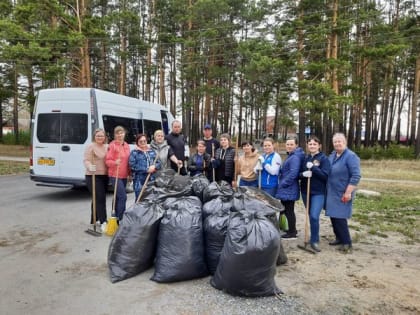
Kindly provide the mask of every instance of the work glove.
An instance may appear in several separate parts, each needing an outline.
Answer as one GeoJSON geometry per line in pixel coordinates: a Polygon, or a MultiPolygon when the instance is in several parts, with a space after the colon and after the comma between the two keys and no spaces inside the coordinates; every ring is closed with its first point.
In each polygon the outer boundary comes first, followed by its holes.
{"type": "Polygon", "coordinates": [[[156,170],[156,166],[155,165],[151,165],[151,167],[150,165],[147,171],[149,173],[154,173],[156,170]]]}
{"type": "Polygon", "coordinates": [[[302,176],[308,178],[312,177],[312,171],[311,171],[307,170],[309,171],[304,171],[302,174],[302,176]]]}
{"type": "Polygon", "coordinates": [[[90,164],[88,168],[90,172],[96,172],[96,165],[92,164],[91,165],[90,164]]]}

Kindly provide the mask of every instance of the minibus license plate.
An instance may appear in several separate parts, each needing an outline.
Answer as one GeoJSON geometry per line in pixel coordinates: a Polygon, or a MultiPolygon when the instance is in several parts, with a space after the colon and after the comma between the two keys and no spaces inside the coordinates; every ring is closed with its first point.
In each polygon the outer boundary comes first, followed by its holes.
{"type": "Polygon", "coordinates": [[[55,164],[55,159],[53,158],[48,158],[40,157],[42,158],[38,158],[38,160],[37,164],[39,165],[54,166],[55,164]]]}

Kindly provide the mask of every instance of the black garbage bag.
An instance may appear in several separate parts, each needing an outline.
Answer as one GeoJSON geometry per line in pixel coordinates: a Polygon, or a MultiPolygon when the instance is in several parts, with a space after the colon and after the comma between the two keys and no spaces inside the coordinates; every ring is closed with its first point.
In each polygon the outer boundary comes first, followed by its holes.
{"type": "Polygon", "coordinates": [[[243,203],[245,199],[248,204],[253,201],[260,207],[262,205],[271,212],[270,208],[271,209],[280,212],[284,211],[284,206],[279,199],[277,199],[266,193],[266,192],[255,187],[247,186],[243,186],[238,188],[237,192],[234,195],[235,198],[233,207],[235,211],[239,211],[244,208],[243,203]]]}
{"type": "MultiPolygon", "coordinates": [[[[238,191],[234,195],[232,199],[232,211],[240,211],[244,210],[251,211],[257,211],[260,213],[265,215],[273,224],[277,228],[280,234],[279,221],[279,213],[284,210],[284,207],[280,200],[274,198],[270,195],[254,187],[239,187],[238,191]]],[[[285,264],[288,260],[287,255],[285,251],[280,238],[280,246],[279,255],[277,261],[277,265],[285,264]]]]}
{"type": "Polygon", "coordinates": [[[204,204],[202,209],[203,219],[203,220],[208,216],[212,214],[216,213],[220,211],[231,211],[233,203],[232,202],[232,197],[219,196],[213,199],[212,199],[204,204]]]}
{"type": "Polygon", "coordinates": [[[188,176],[184,176],[176,174],[173,170],[165,170],[161,172],[156,176],[156,180],[146,187],[143,196],[142,200],[158,200],[162,201],[170,197],[174,197],[189,196],[193,194],[192,187],[192,179],[188,176]]]}
{"type": "Polygon", "coordinates": [[[108,265],[110,273],[111,282],[117,282],[134,276],[138,274],[152,266],[155,256],[159,224],[164,212],[162,207],[157,202],[144,201],[135,204],[126,210],[116,233],[111,241],[108,252],[108,265]]]}
{"type": "Polygon", "coordinates": [[[178,174],[173,175],[173,180],[172,180],[167,188],[168,188],[173,191],[184,192],[184,196],[188,196],[193,194],[192,189],[192,181],[191,177],[187,176],[183,176],[178,174]]]}
{"type": "Polygon", "coordinates": [[[173,169],[167,168],[169,169],[164,169],[157,172],[155,178],[154,185],[157,187],[168,187],[172,181],[176,173],[173,169]]]}
{"type": "Polygon", "coordinates": [[[204,256],[204,246],[202,222],[201,209],[201,202],[198,197],[192,196],[177,198],[169,198],[162,204],[166,210],[160,224],[155,264],[155,272],[151,279],[158,282],[171,282],[187,280],[207,276],[208,272],[204,256]]]}
{"type": "Polygon", "coordinates": [[[267,217],[257,212],[242,211],[240,212],[232,212],[223,249],[219,261],[216,271],[210,282],[212,286],[218,289],[223,290],[230,294],[250,297],[269,296],[282,293],[277,287],[274,279],[276,271],[276,260],[278,255],[280,240],[279,242],[280,235],[277,230],[267,217]]]}
{"type": "Polygon", "coordinates": [[[219,197],[217,196],[232,197],[234,193],[234,192],[233,188],[226,182],[221,180],[220,185],[216,182],[213,182],[204,189],[203,194],[203,202],[205,203],[213,199],[219,197]]]}
{"type": "MultiPolygon", "coordinates": [[[[206,261],[209,272],[212,276],[215,273],[224,244],[227,231],[228,223],[229,225],[230,209],[223,208],[208,216],[204,220],[204,235],[205,245],[206,261]]],[[[210,203],[218,199],[214,199],[208,203],[210,203]]]]}
{"type": "Polygon", "coordinates": [[[198,175],[200,176],[194,176],[192,179],[192,190],[194,195],[200,198],[200,199],[203,203],[203,192],[206,187],[209,186],[210,183],[206,176],[202,175],[198,175]]]}

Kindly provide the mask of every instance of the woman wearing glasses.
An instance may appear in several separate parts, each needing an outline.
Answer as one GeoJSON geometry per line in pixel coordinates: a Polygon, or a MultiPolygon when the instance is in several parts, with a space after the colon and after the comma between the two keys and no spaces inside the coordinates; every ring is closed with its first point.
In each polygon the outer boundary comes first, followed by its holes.
{"type": "Polygon", "coordinates": [[[151,149],[147,143],[147,136],[144,134],[139,134],[136,138],[136,147],[130,154],[129,160],[129,164],[133,178],[133,186],[135,193],[135,197],[137,201],[141,190],[146,181],[147,176],[150,174],[149,180],[154,180],[154,174],[160,167],[160,161],[156,157],[156,152],[151,149]]]}
{"type": "Polygon", "coordinates": [[[93,201],[92,199],[91,224],[95,224],[97,223],[92,221],[99,221],[103,233],[106,228],[107,219],[106,206],[106,194],[108,182],[107,168],[105,162],[105,158],[107,151],[107,144],[105,132],[103,129],[96,129],[94,132],[94,139],[92,143],[87,146],[84,155],[84,164],[86,169],[86,173],[85,177],[87,186],[90,192],[95,199],[96,209],[95,219],[93,216],[93,201]],[[92,194],[93,185],[92,184],[94,178],[95,180],[95,194],[92,194]]]}

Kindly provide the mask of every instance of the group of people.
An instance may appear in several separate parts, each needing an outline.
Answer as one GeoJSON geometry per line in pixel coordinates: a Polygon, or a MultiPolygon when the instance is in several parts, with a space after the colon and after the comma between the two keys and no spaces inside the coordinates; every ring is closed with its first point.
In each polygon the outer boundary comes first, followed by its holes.
{"type": "MultiPolygon", "coordinates": [[[[294,209],[295,203],[301,196],[305,207],[309,208],[310,234],[310,245],[314,251],[321,251],[319,246],[320,214],[322,209],[326,209],[326,215],[330,217],[335,237],[329,244],[338,245],[341,251],[347,252],[353,247],[347,220],[352,216],[352,202],[357,184],[360,180],[360,158],[348,148],[345,134],[337,133],[332,138],[334,150],[328,157],[323,153],[320,140],[315,136],[310,136],[306,143],[307,154],[299,145],[296,137],[288,137],[285,144],[287,156],[284,162],[275,149],[275,141],[271,138],[265,138],[262,143],[263,151],[260,155],[249,140],[241,143],[242,155],[238,154],[232,145],[230,135],[225,133],[221,134],[218,140],[212,136],[212,126],[208,124],[204,125],[203,138],[197,141],[196,152],[188,159],[185,150],[186,141],[181,132],[181,122],[175,119],[172,123],[172,130],[166,137],[162,130],[156,130],[149,144],[145,134],[136,135],[136,148],[132,151],[125,140],[125,128],[118,126],[114,129],[114,139],[108,146],[104,130],[99,129],[94,132],[94,140],[85,150],[84,161],[86,168],[86,181],[88,188],[92,191],[92,179],[95,178],[96,219],[101,224],[102,230],[106,229],[107,219],[105,197],[108,183],[108,179],[115,188],[113,207],[117,219],[121,221],[126,205],[126,182],[132,178],[136,201],[141,197],[141,191],[148,181],[153,181],[158,170],[171,168],[179,174],[192,176],[203,175],[211,182],[225,181],[234,187],[239,186],[251,186],[259,188],[271,196],[280,200],[284,206],[283,214],[287,217],[288,229],[281,239],[292,239],[297,237],[296,218],[294,209]]],[[[95,223],[92,214],[91,223],[95,223]]]]}
{"type": "Polygon", "coordinates": [[[293,239],[297,237],[296,218],[294,210],[295,203],[301,196],[305,206],[309,210],[310,234],[310,247],[317,252],[321,251],[319,246],[320,214],[322,209],[326,209],[326,215],[330,217],[335,239],[329,242],[329,245],[336,246],[343,252],[349,252],[353,246],[348,226],[348,220],[352,214],[352,202],[355,190],[361,178],[359,157],[347,147],[347,141],[345,135],[337,132],[332,138],[334,150],[328,157],[323,153],[320,139],[315,136],[309,136],[306,143],[307,149],[307,154],[298,145],[297,137],[288,137],[285,144],[287,156],[283,162],[279,154],[275,152],[273,139],[267,137],[263,142],[263,154],[257,156],[251,142],[246,141],[242,143],[243,155],[237,159],[240,179],[239,186],[257,186],[273,197],[280,199],[284,207],[284,211],[288,224],[288,229],[281,239],[293,239]]]}
{"type": "Polygon", "coordinates": [[[234,186],[250,186],[257,187],[273,197],[281,200],[288,223],[288,229],[281,239],[293,239],[297,237],[295,203],[301,196],[305,206],[309,210],[310,232],[310,247],[317,252],[321,251],[319,244],[320,216],[322,209],[326,209],[326,215],[330,217],[335,237],[329,244],[333,246],[339,245],[338,249],[346,253],[353,248],[348,226],[348,220],[352,214],[352,203],[355,189],[361,178],[359,157],[347,147],[347,141],[345,135],[337,132],[332,138],[334,150],[328,157],[323,153],[320,139],[314,135],[307,138],[307,154],[299,145],[296,137],[288,137],[285,144],[287,156],[284,162],[275,149],[275,141],[271,138],[265,138],[262,144],[264,153],[258,154],[251,141],[245,141],[241,143],[242,153],[238,158],[231,144],[229,134],[220,135],[220,147],[214,151],[210,151],[210,147],[200,140],[197,145],[197,152],[189,162],[189,172],[193,176],[201,172],[206,174],[210,181],[218,181],[223,180],[234,186]]]}

